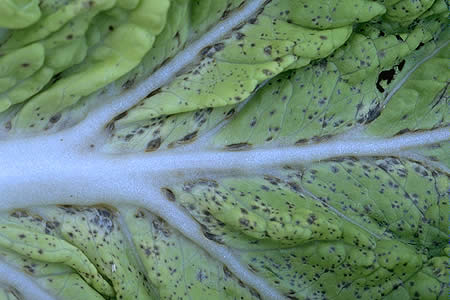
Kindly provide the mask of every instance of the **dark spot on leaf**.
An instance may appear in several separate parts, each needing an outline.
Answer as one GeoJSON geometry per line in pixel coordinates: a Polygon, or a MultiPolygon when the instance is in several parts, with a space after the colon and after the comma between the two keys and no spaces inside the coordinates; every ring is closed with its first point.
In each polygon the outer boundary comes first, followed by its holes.
{"type": "Polygon", "coordinates": [[[365,123],[367,124],[375,120],[381,113],[381,109],[379,104],[378,104],[374,107],[370,108],[365,118],[365,123]]]}
{"type": "Polygon", "coordinates": [[[149,98],[161,92],[161,88],[159,88],[155,90],[150,93],[145,97],[148,98],[149,98]]]}
{"type": "Polygon", "coordinates": [[[126,111],[116,116],[113,120],[113,121],[117,121],[127,116],[128,114],[128,112],[126,111]]]}
{"type": "Polygon", "coordinates": [[[236,110],[233,108],[227,112],[225,116],[225,120],[229,119],[230,118],[235,114],[236,110]]]}
{"type": "Polygon", "coordinates": [[[186,135],[182,138],[177,141],[178,144],[186,144],[192,142],[197,137],[198,131],[195,131],[186,135]]]}
{"type": "Polygon", "coordinates": [[[399,135],[404,134],[410,132],[410,129],[406,128],[404,129],[403,129],[397,132],[395,135],[399,135]]]}
{"type": "Polygon", "coordinates": [[[242,40],[246,35],[240,32],[237,32],[236,35],[236,39],[238,40],[242,40]]]}
{"type": "Polygon", "coordinates": [[[230,144],[225,146],[226,149],[232,151],[237,151],[246,150],[250,149],[252,145],[248,143],[238,143],[234,144],[230,144]]]}
{"type": "Polygon", "coordinates": [[[219,52],[220,51],[224,49],[225,47],[224,43],[218,43],[213,46],[215,51],[219,52]]]}
{"type": "Polygon", "coordinates": [[[60,119],[61,117],[61,113],[58,113],[54,115],[49,119],[49,122],[55,124],[53,123],[57,123],[60,119]]]}
{"type": "Polygon", "coordinates": [[[244,218],[240,218],[239,221],[240,224],[247,227],[249,226],[250,222],[249,220],[244,218]]]}
{"type": "Polygon", "coordinates": [[[157,138],[152,140],[148,143],[146,147],[145,152],[151,152],[156,150],[160,147],[161,143],[161,138],[159,137],[157,138]]]}
{"type": "Polygon", "coordinates": [[[129,89],[130,88],[134,85],[136,78],[137,74],[135,74],[132,78],[128,79],[125,83],[122,84],[122,88],[125,90],[129,89]]]}
{"type": "Polygon", "coordinates": [[[313,142],[317,143],[325,141],[333,137],[332,136],[331,134],[325,134],[327,135],[319,136],[313,136],[312,139],[313,142]]]}
{"type": "Polygon", "coordinates": [[[295,145],[302,145],[308,142],[308,140],[303,138],[304,139],[300,139],[295,142],[295,145]]]}
{"type": "Polygon", "coordinates": [[[214,241],[218,243],[222,244],[222,242],[218,236],[207,231],[204,231],[203,234],[207,239],[214,241]]]}
{"type": "Polygon", "coordinates": [[[62,72],[58,73],[54,76],[52,78],[49,84],[50,85],[55,83],[61,79],[62,77],[62,72]]]}
{"type": "Polygon", "coordinates": [[[317,218],[315,215],[311,214],[310,214],[307,220],[308,224],[313,224],[317,218]]]}
{"type": "Polygon", "coordinates": [[[262,71],[264,75],[265,74],[267,76],[272,76],[273,74],[273,72],[267,69],[263,69],[262,71]]]}
{"type": "Polygon", "coordinates": [[[175,195],[171,189],[164,187],[162,188],[161,189],[161,190],[167,199],[172,202],[175,202],[176,198],[175,195]]]}
{"type": "Polygon", "coordinates": [[[223,266],[223,271],[226,277],[232,277],[233,275],[229,269],[225,266],[223,266]]]}

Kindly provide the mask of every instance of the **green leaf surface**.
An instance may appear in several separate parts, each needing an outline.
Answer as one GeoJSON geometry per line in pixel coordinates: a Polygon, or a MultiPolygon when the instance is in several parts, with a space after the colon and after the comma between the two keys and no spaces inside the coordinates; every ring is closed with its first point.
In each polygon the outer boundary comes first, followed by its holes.
{"type": "Polygon", "coordinates": [[[235,249],[240,255],[240,259],[251,270],[267,279],[287,296],[299,299],[314,298],[349,299],[397,299],[403,297],[410,299],[444,299],[449,290],[446,281],[448,262],[446,251],[448,242],[448,176],[432,169],[411,161],[393,158],[375,159],[361,159],[345,158],[340,160],[322,162],[303,167],[286,167],[273,175],[238,177],[226,177],[219,180],[200,179],[191,181],[171,189],[175,199],[187,209],[202,226],[205,237],[235,249]]]}
{"type": "Polygon", "coordinates": [[[259,299],[258,292],[248,288],[229,271],[227,267],[216,261],[168,225],[160,218],[154,216],[144,209],[128,206],[121,207],[120,212],[106,207],[86,207],[63,206],[41,209],[36,213],[23,210],[16,210],[7,215],[2,216],[2,239],[0,247],[0,256],[36,279],[42,286],[51,291],[61,299],[122,299],[171,299],[204,297],[219,298],[244,297],[241,299],[259,299]],[[100,285],[89,278],[97,276],[104,284],[100,285]],[[14,235],[19,235],[18,243],[12,241],[14,235]],[[83,263],[76,262],[81,257],[85,257],[83,263]],[[3,242],[6,238],[12,242],[3,242]]]}

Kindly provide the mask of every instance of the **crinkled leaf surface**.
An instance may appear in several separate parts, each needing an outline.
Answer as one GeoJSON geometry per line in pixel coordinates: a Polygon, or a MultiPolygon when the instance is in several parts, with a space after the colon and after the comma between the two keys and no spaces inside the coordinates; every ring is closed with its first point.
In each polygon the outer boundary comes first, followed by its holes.
{"type": "Polygon", "coordinates": [[[39,1],[0,0],[0,299],[447,299],[449,291],[449,245],[450,148],[448,8],[445,0],[326,0],[218,0],[45,0],[39,1]]]}

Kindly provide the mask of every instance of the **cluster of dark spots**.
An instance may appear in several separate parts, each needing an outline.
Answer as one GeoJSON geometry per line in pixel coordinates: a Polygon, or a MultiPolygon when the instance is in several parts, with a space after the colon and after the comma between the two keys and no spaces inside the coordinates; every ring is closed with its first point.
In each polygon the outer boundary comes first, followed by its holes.
{"type": "Polygon", "coordinates": [[[272,56],[272,46],[270,45],[268,46],[266,46],[263,50],[265,54],[270,56],[271,54],[272,56]]]}
{"type": "Polygon", "coordinates": [[[212,188],[218,188],[219,186],[218,182],[214,180],[210,179],[201,178],[201,179],[196,180],[194,184],[203,185],[205,185],[212,188]]]}
{"type": "Polygon", "coordinates": [[[68,40],[72,40],[73,38],[73,34],[70,34],[66,36],[67,41],[68,40]]]}
{"type": "Polygon", "coordinates": [[[308,224],[314,224],[317,219],[317,216],[313,215],[315,214],[310,214],[307,220],[308,224]]]}
{"type": "Polygon", "coordinates": [[[28,63],[23,63],[21,66],[25,68],[30,66],[30,64],[28,63]]]}
{"type": "Polygon", "coordinates": [[[160,234],[162,234],[166,237],[169,237],[171,234],[171,232],[165,221],[162,218],[158,217],[158,218],[152,221],[152,225],[156,232],[160,234]]]}
{"type": "Polygon", "coordinates": [[[28,212],[24,210],[18,209],[19,210],[14,210],[14,211],[10,213],[10,216],[17,218],[24,218],[29,216],[29,213],[28,212]]]}
{"type": "Polygon", "coordinates": [[[199,271],[198,271],[196,275],[196,279],[200,282],[202,282],[209,277],[201,270],[199,271]]]}
{"type": "Polygon", "coordinates": [[[60,223],[57,221],[47,221],[45,224],[45,233],[48,234],[49,234],[57,228],[59,227],[60,223]]]}
{"type": "Polygon", "coordinates": [[[281,183],[281,179],[278,178],[274,176],[268,175],[264,175],[264,179],[268,181],[271,184],[276,186],[277,185],[281,183]]]}

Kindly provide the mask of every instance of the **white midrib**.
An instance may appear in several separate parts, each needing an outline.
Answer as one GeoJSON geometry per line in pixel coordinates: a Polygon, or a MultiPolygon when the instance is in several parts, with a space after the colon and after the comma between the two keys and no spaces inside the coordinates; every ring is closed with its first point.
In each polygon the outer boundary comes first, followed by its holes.
{"type": "Polygon", "coordinates": [[[381,156],[398,154],[408,149],[445,141],[450,139],[450,127],[430,131],[410,134],[384,139],[338,139],[320,144],[297,147],[280,147],[272,149],[256,149],[248,151],[232,152],[208,150],[183,152],[182,149],[171,151],[140,154],[114,155],[95,152],[78,152],[80,148],[73,144],[65,142],[61,135],[12,141],[0,143],[0,194],[2,198],[0,210],[42,205],[65,204],[91,205],[104,202],[111,205],[132,204],[140,206],[163,218],[172,226],[204,249],[212,256],[224,263],[238,277],[252,287],[259,291],[262,296],[269,299],[282,299],[281,295],[260,278],[248,270],[238,259],[232,251],[205,238],[197,223],[179,206],[166,200],[161,192],[161,187],[178,183],[206,172],[212,175],[219,173],[224,174],[262,170],[275,166],[305,163],[343,156],[381,156]]]}

